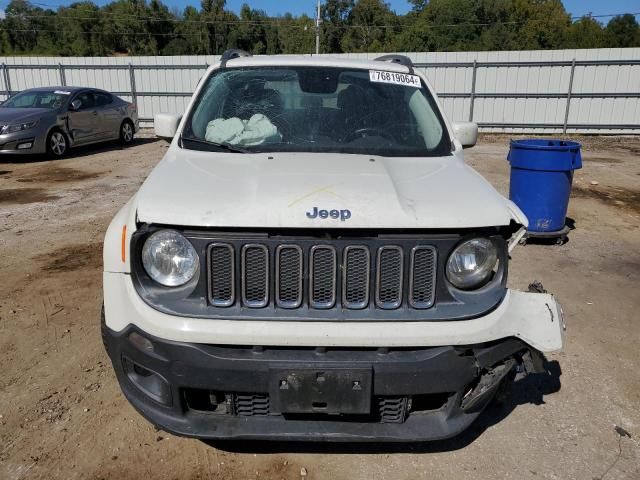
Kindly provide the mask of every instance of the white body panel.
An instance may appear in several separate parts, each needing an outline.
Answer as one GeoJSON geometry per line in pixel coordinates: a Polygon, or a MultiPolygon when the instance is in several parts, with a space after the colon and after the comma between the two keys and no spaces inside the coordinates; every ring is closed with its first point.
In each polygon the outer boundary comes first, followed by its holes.
{"type": "Polygon", "coordinates": [[[463,228],[508,225],[513,218],[521,224],[524,220],[513,217],[517,207],[503,197],[483,178],[463,162],[461,151],[449,157],[389,158],[361,155],[305,153],[242,154],[206,152],[183,150],[174,144],[139,190],[137,211],[140,222],[187,226],[221,227],[312,228],[463,228]],[[349,209],[352,215],[348,220],[308,218],[306,213],[315,207],[322,209],[349,209]]]}
{"type": "Polygon", "coordinates": [[[517,337],[544,353],[562,348],[564,326],[561,309],[552,295],[509,291],[501,304],[493,311],[482,317],[464,321],[414,322],[361,322],[251,321],[204,319],[171,316],[151,308],[138,295],[128,274],[105,273],[103,278],[106,323],[111,330],[120,331],[132,324],[154,336],[169,340],[198,343],[239,345],[290,346],[399,347],[455,345],[469,345],[512,337],[517,337]]]}
{"type": "MultiPolygon", "coordinates": [[[[271,228],[447,229],[476,228],[510,225],[511,220],[526,227],[527,219],[517,206],[502,196],[483,178],[464,163],[461,142],[456,138],[450,124],[445,123],[454,146],[452,156],[417,158],[391,158],[363,155],[299,153],[240,154],[191,151],[179,147],[178,138],[193,102],[193,98],[169,150],[138,192],[113,220],[105,238],[104,261],[104,298],[106,326],[118,332],[132,324],[154,336],[169,340],[202,343],[249,345],[377,347],[459,345],[476,344],[516,336],[540,351],[548,352],[562,348],[563,324],[561,309],[551,295],[509,292],[498,307],[483,317],[462,321],[414,322],[365,322],[249,321],[189,318],[162,313],[147,305],[136,292],[130,277],[129,242],[138,222],[192,227],[271,228]],[[306,214],[314,208],[330,210],[350,210],[349,218],[309,218],[306,214]],[[128,228],[124,236],[126,261],[122,261],[122,228],[125,224],[128,228]]],[[[335,65],[408,72],[402,65],[306,57],[254,57],[230,60],[229,65],[335,65]]]]}

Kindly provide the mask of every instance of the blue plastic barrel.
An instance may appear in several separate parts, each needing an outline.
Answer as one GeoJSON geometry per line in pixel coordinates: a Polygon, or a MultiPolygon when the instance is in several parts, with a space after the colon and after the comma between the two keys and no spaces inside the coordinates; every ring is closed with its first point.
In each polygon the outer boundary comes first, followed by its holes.
{"type": "Polygon", "coordinates": [[[582,167],[580,144],[572,141],[537,139],[511,140],[508,158],[511,166],[510,181],[510,199],[516,203],[529,219],[528,231],[542,233],[560,231],[564,228],[571,189],[574,170],[582,167]]]}

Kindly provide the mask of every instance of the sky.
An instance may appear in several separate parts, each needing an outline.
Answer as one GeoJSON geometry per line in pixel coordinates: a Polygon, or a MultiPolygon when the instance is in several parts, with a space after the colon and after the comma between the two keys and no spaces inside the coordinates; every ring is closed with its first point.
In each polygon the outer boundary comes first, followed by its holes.
{"type": "MultiPolygon", "coordinates": [[[[635,13],[640,12],[640,2],[636,0],[563,0],[566,9],[574,16],[581,16],[590,13],[594,15],[603,14],[635,13]]],[[[251,1],[243,0],[227,0],[228,8],[238,12],[243,3],[249,3],[252,8],[261,9],[272,15],[283,14],[287,12],[297,15],[305,12],[310,16],[314,15],[314,10],[317,0],[255,0],[251,1]]],[[[396,13],[403,14],[410,10],[410,3],[406,0],[386,0],[396,13]]],[[[164,0],[170,5],[180,5],[184,3],[177,0],[164,0]]]]}
{"type": "MultiPolygon", "coordinates": [[[[631,13],[640,13],[640,0],[563,0],[566,10],[577,17],[590,13],[596,15],[631,13]]],[[[270,15],[275,16],[289,12],[295,15],[306,13],[310,16],[315,16],[315,10],[316,0],[227,0],[227,7],[238,13],[243,3],[248,3],[252,8],[264,10],[270,15]]],[[[386,0],[396,13],[403,14],[410,10],[410,3],[406,0],[386,0]]],[[[51,8],[72,3],[74,0],[31,0],[34,4],[51,8]]],[[[162,0],[172,8],[176,7],[181,10],[188,4],[199,6],[200,0],[190,0],[186,1],[176,0],[162,0]]],[[[0,9],[4,10],[8,2],[7,0],[0,0],[0,9]]],[[[109,2],[109,0],[94,0],[94,2],[101,5],[109,2]]],[[[608,18],[601,18],[602,23],[607,23],[608,18]]]]}

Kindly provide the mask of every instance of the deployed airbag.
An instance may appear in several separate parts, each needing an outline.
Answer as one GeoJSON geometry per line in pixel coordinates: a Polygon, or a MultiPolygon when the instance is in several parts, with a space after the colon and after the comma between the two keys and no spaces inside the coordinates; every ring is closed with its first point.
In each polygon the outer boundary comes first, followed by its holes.
{"type": "Polygon", "coordinates": [[[264,114],[255,114],[248,120],[243,120],[237,117],[226,119],[219,118],[209,122],[206,127],[205,140],[217,143],[227,143],[233,145],[243,145],[248,146],[269,143],[276,143],[281,141],[282,137],[277,128],[264,114]]]}

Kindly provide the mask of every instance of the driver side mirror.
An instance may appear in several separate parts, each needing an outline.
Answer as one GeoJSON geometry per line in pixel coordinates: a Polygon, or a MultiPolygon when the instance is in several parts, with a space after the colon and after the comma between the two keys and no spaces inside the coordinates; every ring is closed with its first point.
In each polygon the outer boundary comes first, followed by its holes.
{"type": "Polygon", "coordinates": [[[455,137],[461,144],[463,148],[468,148],[473,147],[477,143],[478,129],[478,125],[473,122],[453,122],[452,126],[455,137]]]}
{"type": "Polygon", "coordinates": [[[155,135],[169,142],[171,142],[177,131],[182,115],[167,113],[159,113],[154,116],[154,129],[155,135]]]}
{"type": "Polygon", "coordinates": [[[80,109],[82,106],[82,102],[80,99],[76,99],[72,101],[69,108],[70,110],[75,111],[80,110],[80,109]]]}

